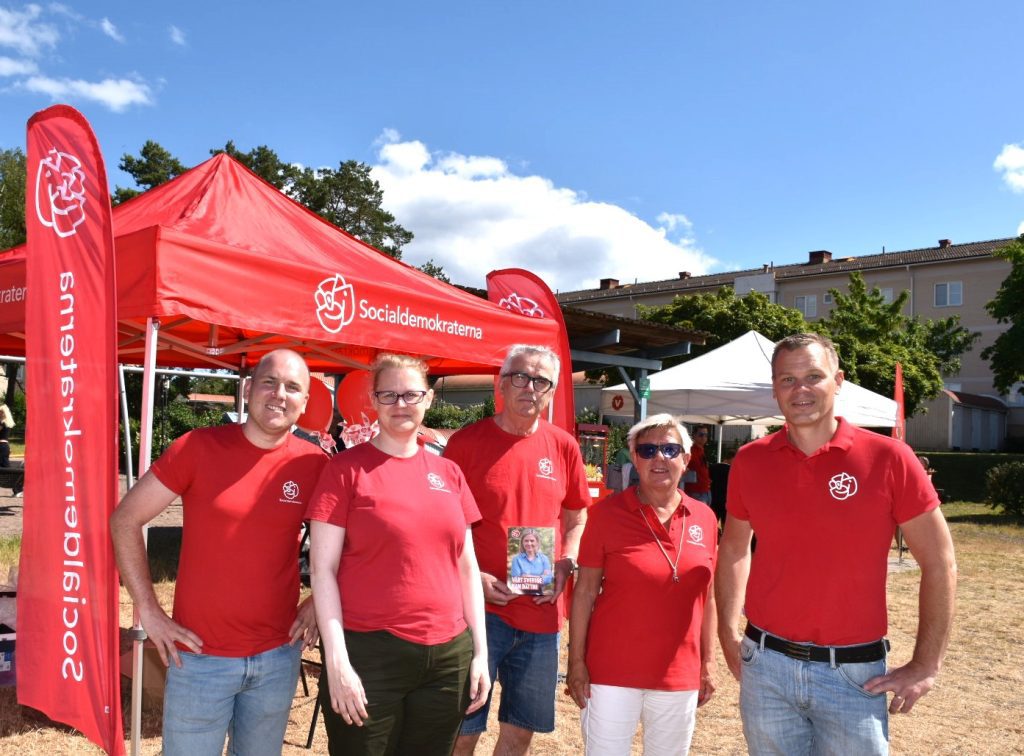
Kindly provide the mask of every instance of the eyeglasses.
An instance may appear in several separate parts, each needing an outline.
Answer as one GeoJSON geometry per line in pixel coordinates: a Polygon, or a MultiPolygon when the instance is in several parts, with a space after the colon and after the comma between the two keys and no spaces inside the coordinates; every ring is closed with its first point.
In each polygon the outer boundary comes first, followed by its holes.
{"type": "Polygon", "coordinates": [[[678,456],[683,452],[683,448],[681,444],[674,443],[658,444],[652,444],[646,443],[636,445],[635,450],[639,457],[646,460],[653,459],[659,451],[665,459],[673,459],[678,456]]]}
{"type": "Polygon", "coordinates": [[[407,406],[421,403],[428,392],[425,390],[410,390],[402,393],[391,391],[374,391],[373,395],[381,405],[395,405],[401,398],[407,406]]]}
{"type": "Polygon", "coordinates": [[[512,385],[517,388],[524,388],[532,383],[534,391],[543,394],[552,388],[553,384],[551,380],[541,376],[532,376],[523,372],[505,373],[503,377],[508,377],[512,385]]]}
{"type": "Polygon", "coordinates": [[[694,434],[694,437],[707,437],[708,433],[704,431],[699,431],[694,434]]]}

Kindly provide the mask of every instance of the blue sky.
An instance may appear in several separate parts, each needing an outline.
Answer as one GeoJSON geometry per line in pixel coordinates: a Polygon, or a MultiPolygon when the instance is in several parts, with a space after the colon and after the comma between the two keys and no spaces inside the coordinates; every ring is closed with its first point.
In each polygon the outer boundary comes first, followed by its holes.
{"type": "Polygon", "coordinates": [[[370,163],[385,192],[385,204],[416,237],[404,257],[415,265],[433,257],[460,283],[481,286],[488,269],[513,266],[530,268],[560,291],[596,286],[602,276],[631,281],[804,261],[809,250],[826,249],[843,256],[935,246],[940,237],[963,242],[1014,236],[1024,220],[1024,103],[1017,31],[1024,26],[1024,3],[1014,0],[837,3],[732,1],[666,2],[366,2],[76,2],[32,5],[0,1],[0,148],[24,146],[24,125],[33,112],[59,101],[74,105],[90,119],[104,151],[113,184],[131,185],[115,167],[120,157],[153,138],[191,166],[231,138],[243,150],[265,143],[287,161],[322,167],[350,158],[370,163]]]}

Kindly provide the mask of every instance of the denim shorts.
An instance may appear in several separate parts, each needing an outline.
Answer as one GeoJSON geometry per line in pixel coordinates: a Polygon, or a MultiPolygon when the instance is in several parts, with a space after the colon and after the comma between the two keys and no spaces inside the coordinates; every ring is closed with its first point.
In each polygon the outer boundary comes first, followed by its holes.
{"type": "Polygon", "coordinates": [[[886,695],[869,693],[862,687],[870,678],[886,673],[885,659],[874,662],[832,665],[827,662],[801,661],[762,647],[757,641],[744,637],[741,646],[742,673],[741,677],[740,710],[749,754],[756,756],[767,754],[863,755],[888,753],[888,715],[886,695]]]}
{"type": "Polygon", "coordinates": [[[221,754],[228,737],[228,754],[243,756],[279,756],[298,679],[302,643],[279,647],[251,657],[226,657],[178,652],[183,666],[179,669],[172,663],[168,669],[163,714],[163,752],[165,756],[204,756],[221,754]]]}
{"type": "MultiPolygon", "coordinates": [[[[492,684],[491,695],[494,690],[493,681],[501,684],[501,697],[497,721],[535,732],[546,733],[554,731],[555,719],[555,693],[557,684],[559,633],[534,633],[514,629],[495,614],[488,612],[486,617],[489,669],[492,684]]],[[[485,732],[491,700],[490,696],[485,705],[464,720],[461,735],[473,735],[485,732]]]]}

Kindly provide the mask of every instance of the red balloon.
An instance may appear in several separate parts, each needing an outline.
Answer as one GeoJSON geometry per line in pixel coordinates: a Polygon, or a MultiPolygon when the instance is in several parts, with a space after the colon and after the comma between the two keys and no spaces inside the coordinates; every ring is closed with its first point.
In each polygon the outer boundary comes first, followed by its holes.
{"type": "Polygon", "coordinates": [[[296,423],[300,428],[308,432],[319,432],[328,431],[333,414],[332,398],[329,389],[320,379],[312,378],[310,384],[309,397],[305,411],[298,419],[296,423]]]}
{"type": "Polygon", "coordinates": [[[373,387],[371,372],[364,370],[354,370],[346,375],[339,384],[336,394],[336,404],[338,412],[342,417],[347,427],[341,436],[347,447],[367,441],[378,433],[377,416],[370,399],[370,393],[373,387]]]}

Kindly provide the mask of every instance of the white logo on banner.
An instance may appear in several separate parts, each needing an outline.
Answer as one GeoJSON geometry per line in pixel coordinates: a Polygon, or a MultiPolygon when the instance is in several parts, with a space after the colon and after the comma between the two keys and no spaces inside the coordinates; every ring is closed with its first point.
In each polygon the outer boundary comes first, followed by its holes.
{"type": "Polygon", "coordinates": [[[324,329],[330,333],[335,334],[339,333],[343,327],[351,323],[355,315],[355,299],[353,286],[347,284],[342,274],[337,274],[322,281],[315,293],[316,313],[319,322],[324,329]]]}
{"type": "Polygon", "coordinates": [[[50,150],[48,156],[40,161],[37,172],[35,198],[37,216],[41,224],[53,229],[58,237],[65,238],[75,234],[78,227],[85,219],[84,205],[86,201],[85,188],[85,174],[80,160],[75,156],[59,151],[55,148],[50,150]]]}
{"type": "Polygon", "coordinates": [[[502,298],[498,303],[500,307],[531,317],[544,318],[546,314],[536,302],[529,298],[522,296],[517,293],[511,293],[508,297],[502,298]]]}
{"type": "Polygon", "coordinates": [[[852,475],[845,473],[839,473],[832,477],[829,482],[829,489],[832,496],[839,501],[844,500],[856,494],[858,489],[858,484],[856,479],[852,475]]]}

